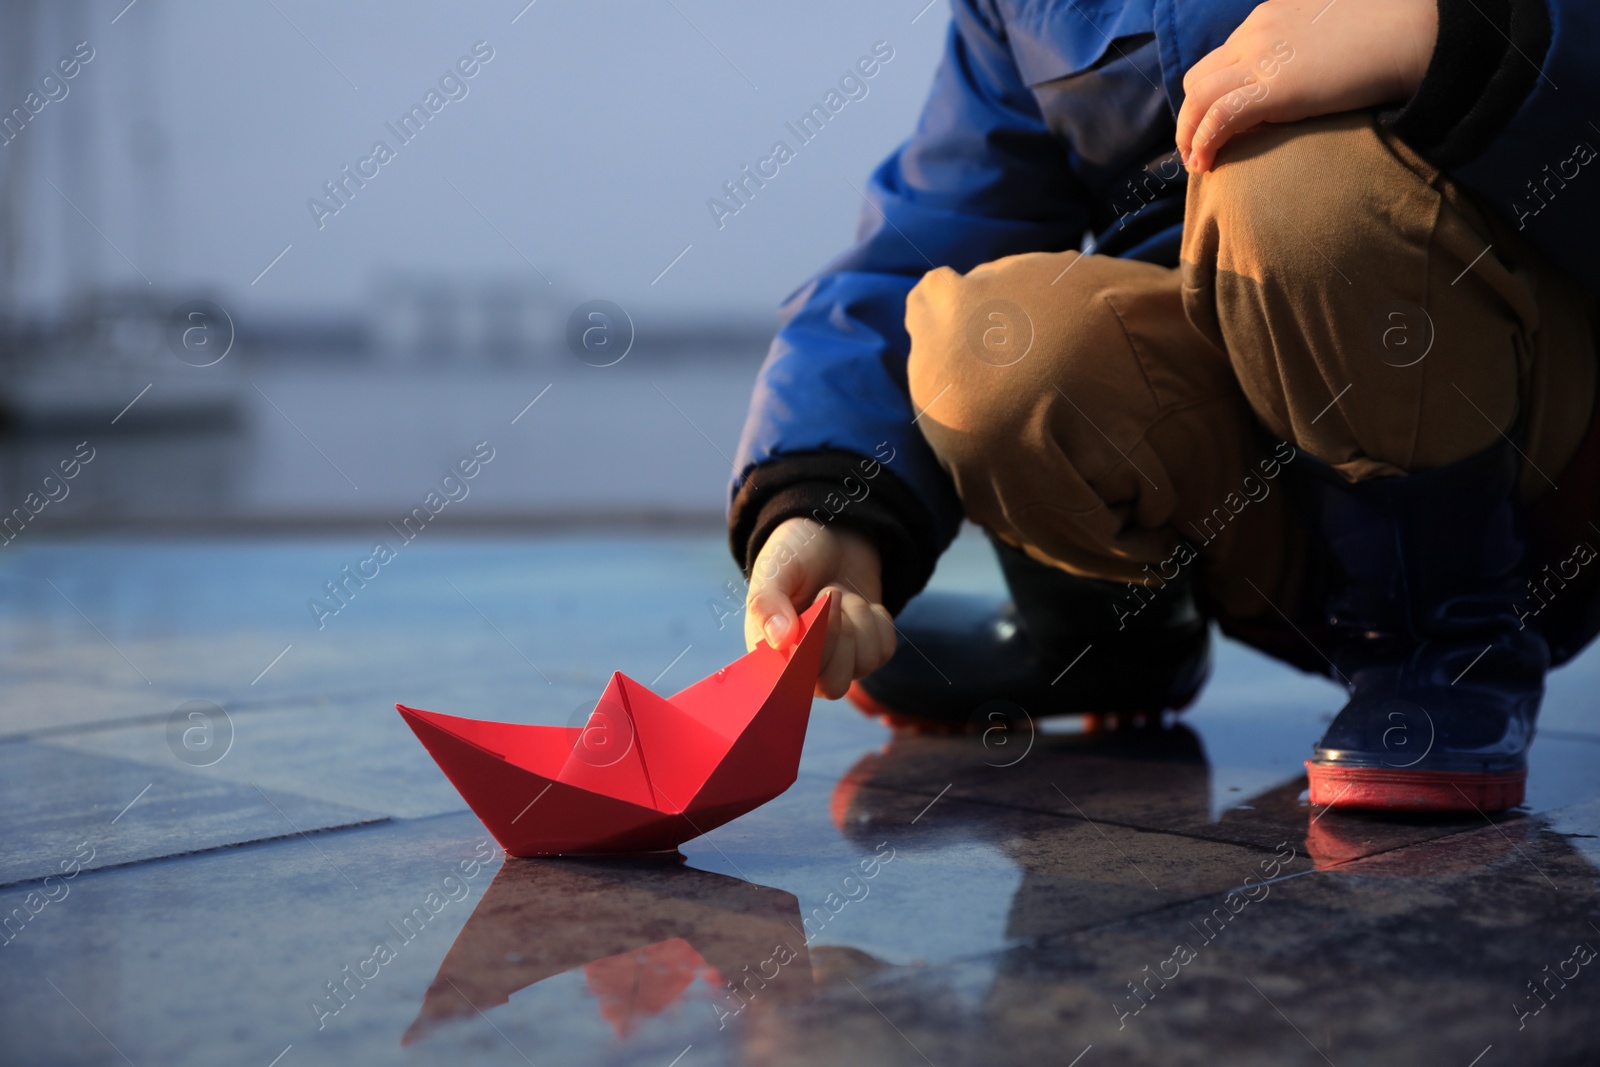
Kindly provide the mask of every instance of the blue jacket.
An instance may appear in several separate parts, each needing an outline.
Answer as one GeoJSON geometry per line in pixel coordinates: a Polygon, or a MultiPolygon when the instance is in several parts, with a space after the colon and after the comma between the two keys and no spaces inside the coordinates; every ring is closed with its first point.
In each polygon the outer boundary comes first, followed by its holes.
{"type": "MultiPolygon", "coordinates": [[[[958,528],[962,512],[952,486],[913,424],[906,382],[905,297],[926,271],[943,264],[963,273],[981,263],[1014,253],[1081,248],[1175,265],[1182,226],[1183,177],[1173,161],[1174,120],[1188,67],[1222,43],[1255,6],[1251,0],[952,0],[954,19],[928,101],[913,135],[870,176],[855,245],[785,301],[779,331],[757,381],[733,472],[730,530],[734,555],[747,567],[777,521],[822,508],[874,535],[885,558],[886,601],[893,611],[921,586],[958,528]],[[1149,174],[1162,166],[1179,176],[1151,200],[1149,174]],[[873,491],[858,507],[855,494],[839,489],[851,473],[873,491]]],[[[1593,291],[1600,291],[1593,251],[1600,243],[1600,164],[1585,166],[1600,146],[1599,59],[1593,52],[1600,7],[1595,0],[1440,0],[1440,40],[1418,96],[1381,120],[1515,223],[1544,252],[1593,291]]]]}

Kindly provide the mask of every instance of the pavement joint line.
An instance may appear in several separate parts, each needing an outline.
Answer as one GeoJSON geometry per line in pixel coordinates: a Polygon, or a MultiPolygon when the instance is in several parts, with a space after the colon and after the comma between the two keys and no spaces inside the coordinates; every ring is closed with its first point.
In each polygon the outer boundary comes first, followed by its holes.
{"type": "Polygon", "coordinates": [[[1098,825],[1083,812],[1081,808],[1064,793],[1056,783],[1052,782],[1052,787],[1069,802],[1083,819],[1091,825],[1103,840],[1114,848],[1151,886],[1153,890],[1160,892],[1159,888],[1125,852],[1100,829],[1098,825]]]}
{"type": "MultiPolygon", "coordinates": [[[[1147,918],[1165,913],[1177,913],[1199,902],[1225,895],[1229,890],[1202,893],[1107,918],[1075,924],[1066,924],[1057,930],[1021,938],[1002,947],[954,956],[939,963],[939,967],[952,967],[992,960],[1021,949],[1043,949],[1082,932],[1147,918]]],[[[1433,838],[1408,842],[1326,868],[1315,867],[1260,882],[1268,885],[1313,875],[1324,875],[1337,872],[1354,863],[1419,845],[1432,844],[1460,834],[1482,832],[1474,827],[1433,838]]],[[[1271,854],[1276,851],[1247,843],[1206,838],[1183,832],[1128,825],[1128,829],[1189,839],[1213,845],[1271,854]]],[[[1058,811],[1012,807],[1011,810],[1069,818],[1073,817],[1058,811]]],[[[833,776],[818,776],[808,772],[800,772],[805,777],[833,782],[833,776]]],[[[878,789],[910,795],[908,791],[889,786],[873,786],[878,789]]],[[[993,802],[973,799],[972,803],[983,804],[993,807],[1007,807],[993,802]]],[[[430,817],[465,816],[465,811],[430,817]]]]}
{"type": "MultiPolygon", "coordinates": [[[[153,712],[117,718],[41,727],[0,736],[0,746],[61,738],[164,723],[170,716],[171,712],[153,712]]],[[[267,713],[289,710],[287,705],[323,699],[330,701],[383,701],[382,693],[363,687],[319,692],[292,693],[284,697],[262,697],[252,702],[244,701],[230,707],[229,715],[267,713]]],[[[593,679],[564,676],[563,684],[588,685],[593,679]]],[[[1585,739],[1600,743],[1600,735],[1585,739]]],[[[1547,730],[1541,736],[1556,736],[1547,730]]]]}
{"type": "MultiPolygon", "coordinates": [[[[1236,848],[1271,855],[1276,854],[1276,848],[1244,841],[1202,835],[1188,830],[1119,821],[1102,817],[1101,823],[1142,833],[1169,836],[1207,844],[1236,848]]],[[[1301,873],[1329,873],[1391,853],[1425,844],[1432,844],[1465,834],[1482,832],[1478,827],[1463,826],[1437,836],[1399,842],[1364,855],[1337,862],[1320,869],[1301,873]]],[[[1056,809],[989,799],[983,797],[964,795],[958,799],[965,803],[1029,814],[1045,815],[1060,818],[1077,818],[1072,814],[1056,809]]],[[[871,788],[908,796],[927,796],[918,791],[893,785],[867,782],[871,788]]],[[[834,783],[838,777],[801,770],[799,776],[812,780],[834,783]]],[[[1212,894],[1207,893],[1190,898],[1189,902],[1204,899],[1212,894]]]]}
{"type": "Polygon", "coordinates": [[[1559,893],[1560,889],[1555,884],[1532,860],[1522,849],[1505,834],[1495,822],[1474,803],[1457,785],[1452,785],[1455,789],[1496,831],[1551,887],[1559,893]]]}
{"type": "MultiPolygon", "coordinates": [[[[82,873],[95,873],[113,871],[152,864],[168,860],[194,857],[229,849],[281,843],[309,833],[302,830],[299,834],[289,833],[275,834],[243,841],[228,842],[153,856],[127,860],[83,869],[82,873]]],[[[319,834],[371,828],[376,825],[395,822],[398,817],[375,813],[372,817],[362,821],[312,829],[309,834],[319,834]]],[[[60,877],[55,871],[50,874],[20,879],[0,884],[0,890],[8,890],[20,886],[43,882],[46,877],[60,877]]],[[[408,820],[412,822],[448,816],[470,814],[466,809],[408,820]]]]}
{"type": "Polygon", "coordinates": [[[292,828],[316,850],[333,869],[337,871],[352,888],[359,893],[359,889],[355,884],[331,859],[331,858],[304,833],[260,787],[252,784],[253,788],[287,821],[292,828]]]}

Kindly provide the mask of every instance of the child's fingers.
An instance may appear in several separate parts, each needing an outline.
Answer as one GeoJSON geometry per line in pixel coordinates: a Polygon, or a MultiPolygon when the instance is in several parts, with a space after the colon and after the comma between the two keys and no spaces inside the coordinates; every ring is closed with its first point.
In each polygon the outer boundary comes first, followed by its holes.
{"type": "Polygon", "coordinates": [[[1235,67],[1212,76],[1198,94],[1200,100],[1211,99],[1205,110],[1194,119],[1197,123],[1191,135],[1187,159],[1190,169],[1203,172],[1211,168],[1220,149],[1234,136],[1254,127],[1265,119],[1265,104],[1271,91],[1269,86],[1235,67]]]}
{"type": "Polygon", "coordinates": [[[775,649],[782,649],[793,643],[797,629],[798,608],[809,604],[816,590],[815,555],[808,540],[797,537],[796,533],[801,527],[784,523],[767,540],[751,569],[750,585],[746,603],[745,634],[748,649],[764,640],[775,649]]]}
{"type": "Polygon", "coordinates": [[[1177,118],[1177,143],[1181,156],[1190,166],[1194,166],[1195,156],[1204,156],[1209,148],[1216,147],[1219,136],[1225,137],[1235,120],[1224,102],[1230,93],[1248,89],[1250,75],[1245,68],[1229,64],[1195,81],[1186,96],[1177,118]]]}
{"type": "Polygon", "coordinates": [[[829,637],[838,634],[831,650],[826,651],[817,682],[817,693],[828,699],[838,699],[845,694],[854,675],[856,635],[852,632],[841,613],[841,617],[830,622],[829,637]]]}
{"type": "Polygon", "coordinates": [[[879,634],[881,662],[877,666],[885,665],[896,651],[898,634],[888,609],[880,604],[870,604],[874,624],[879,634]]]}
{"type": "Polygon", "coordinates": [[[1219,71],[1235,64],[1235,57],[1226,42],[1224,45],[1211,51],[1194,63],[1184,75],[1182,85],[1186,100],[1194,94],[1196,86],[1200,85],[1204,80],[1219,71]]]}
{"type": "Polygon", "coordinates": [[[841,611],[845,618],[848,631],[854,643],[853,669],[852,677],[861,677],[880,667],[887,657],[883,653],[882,642],[877,623],[869,604],[863,597],[852,593],[844,596],[841,611]]]}
{"type": "Polygon", "coordinates": [[[797,611],[788,594],[775,584],[770,584],[752,593],[749,599],[745,626],[747,649],[752,649],[763,640],[776,650],[786,647],[796,630],[797,611]]]}

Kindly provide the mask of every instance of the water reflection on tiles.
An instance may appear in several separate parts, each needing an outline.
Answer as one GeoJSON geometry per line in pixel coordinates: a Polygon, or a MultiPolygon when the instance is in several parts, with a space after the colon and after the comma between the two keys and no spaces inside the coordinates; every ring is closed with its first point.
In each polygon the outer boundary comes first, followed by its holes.
{"type": "MultiPolygon", "coordinates": [[[[1595,654],[1555,677],[1525,810],[1491,818],[1382,818],[1309,808],[1301,760],[1339,699],[1336,689],[1224,641],[1212,685],[1169,729],[1107,735],[1054,719],[964,738],[897,735],[841,702],[816,702],[797,784],[774,802],[662,858],[504,861],[391,709],[394,700],[506,721],[563,722],[619,667],[669,693],[743,651],[738,619],[712,610],[731,571],[718,538],[469,540],[424,546],[319,634],[304,615],[306,590],[345,555],[342,543],[100,543],[25,548],[0,570],[0,795],[7,813],[0,868],[0,1059],[24,1064],[441,1062],[621,1064],[996,1063],[1461,1063],[1580,1063],[1600,1060],[1600,982],[1573,947],[1600,940],[1594,892],[1600,866],[1600,737],[1585,688],[1595,654]],[[233,746],[216,762],[181,758],[169,734],[173,711],[194,698],[214,701],[229,716],[233,746]],[[61,863],[93,830],[96,854],[67,877],[61,863]]],[[[972,589],[995,580],[982,543],[962,542],[938,581],[972,589]]]]}

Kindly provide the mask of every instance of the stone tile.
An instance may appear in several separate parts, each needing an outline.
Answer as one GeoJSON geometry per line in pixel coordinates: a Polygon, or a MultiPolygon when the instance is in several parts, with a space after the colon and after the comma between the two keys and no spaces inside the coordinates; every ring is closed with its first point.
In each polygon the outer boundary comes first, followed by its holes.
{"type": "MultiPolygon", "coordinates": [[[[682,847],[694,866],[785,889],[797,896],[814,944],[845,946],[903,966],[943,962],[992,951],[1020,939],[1099,923],[1234,885],[1273,856],[1268,851],[963,801],[948,795],[939,799],[806,776],[775,801],[682,847]],[[863,890],[860,868],[877,853],[895,856],[863,890]],[[841,903],[852,894],[865,894],[859,903],[841,903]]],[[[1288,870],[1309,868],[1309,859],[1286,852],[1288,870]]]]}
{"type": "MultiPolygon", "coordinates": [[[[228,716],[234,736],[231,749],[215,765],[182,769],[206,782],[225,787],[288,792],[329,804],[395,817],[414,818],[466,810],[466,805],[394,710],[392,703],[375,696],[368,700],[329,700],[316,698],[293,704],[237,711],[228,716]]],[[[75,733],[39,743],[70,752],[116,756],[155,768],[183,767],[169,746],[169,733],[165,718],[161,721],[75,733]]]]}
{"type": "Polygon", "coordinates": [[[159,714],[190,698],[241,706],[313,694],[365,692],[381,681],[401,700],[449,699],[454,687],[480,678],[527,694],[511,708],[482,710],[509,718],[544,690],[567,684],[597,693],[614,669],[648,682],[671,666],[659,684],[669,692],[744,652],[737,616],[713,612],[739,606],[725,585],[739,576],[715,537],[438,540],[410,545],[320,630],[306,603],[347,564],[365,557],[371,538],[254,543],[84,542],[59,546],[26,546],[0,573],[0,736],[159,714]]]}
{"type": "MultiPolygon", "coordinates": [[[[401,1058],[400,1040],[443,956],[501,860],[469,815],[328,833],[78,875],[62,898],[45,906],[0,949],[0,1026],[7,1063],[42,1064],[176,1064],[269,1063],[292,1043],[294,1050],[282,1063],[392,1062],[401,1058]],[[366,981],[346,976],[365,967],[380,940],[391,946],[395,956],[366,981]],[[313,1011],[334,980],[348,981],[345,1003],[332,998],[313,1011]]],[[[452,1051],[464,1061],[497,1058],[476,1029],[452,1051]]],[[[0,894],[7,910],[19,903],[15,889],[0,894]]],[[[537,1041],[523,1032],[524,1050],[535,1050],[537,1041]]]]}
{"type": "Polygon", "coordinates": [[[1253,901],[1215,896],[939,968],[841,967],[835,976],[818,973],[817,999],[769,1014],[766,1044],[805,1051],[780,1063],[842,1062],[853,1056],[891,1063],[1069,1062],[1091,1049],[1082,1061],[1127,1064],[1470,1064],[1492,1046],[1488,1063],[1587,1065],[1600,1057],[1600,1036],[1591,1024],[1600,1008],[1600,956],[1580,967],[1575,946],[1600,946],[1594,902],[1595,868],[1532,819],[1515,819],[1498,830],[1487,828],[1274,883],[1253,901]],[[1527,988],[1561,968],[1567,980],[1552,979],[1544,1006],[1527,988]]]}
{"type": "Polygon", "coordinates": [[[826,786],[808,780],[770,806],[685,847],[686,860],[508,861],[492,878],[469,879],[466,894],[443,880],[484,838],[467,814],[408,821],[300,839],[79,875],[66,898],[46,906],[0,951],[0,1030],[22,1017],[47,1021],[27,1029],[17,1062],[110,1062],[118,1058],[43,979],[51,979],[133,1062],[232,1062],[246,1049],[266,1062],[292,1042],[297,1062],[385,1061],[406,1054],[423,1061],[516,1059],[507,1041],[538,1062],[667,1062],[692,1043],[713,1061],[736,1062],[756,1053],[773,1010],[815,997],[815,974],[919,971],[1218,891],[1260,867],[1259,850],[1126,830],[942,799],[936,805],[893,791],[857,790],[834,806],[848,830],[833,825],[826,786]],[[412,940],[395,926],[435,888],[458,895],[412,940]],[[368,985],[349,980],[347,1004],[324,998],[347,964],[367,974],[368,985]],[[768,977],[743,988],[747,1009],[727,989],[753,972],[768,977]],[[367,967],[379,940],[391,947],[393,961],[367,967]],[[794,954],[771,964],[780,942],[794,954]]]}
{"type": "MultiPolygon", "coordinates": [[[[798,784],[771,804],[685,845],[682,859],[501,862],[477,823],[391,709],[394,701],[504,721],[563,722],[618,668],[668,694],[744,651],[725,550],[711,537],[419,541],[319,633],[304,601],[361,541],[32,545],[0,566],[0,734],[31,738],[0,743],[0,884],[55,872],[87,842],[95,857],[49,901],[35,884],[0,887],[0,1060],[25,1064],[269,1062],[293,1045],[279,1065],[362,1062],[728,1064],[1073,1062],[1160,1063],[1472,1063],[1575,1063],[1597,1059],[1593,965],[1519,1029],[1511,1004],[1582,939],[1600,945],[1594,893],[1600,862],[1599,740],[1585,703],[1589,658],[1554,676],[1525,815],[1415,820],[1316,813],[1304,804],[1301,760],[1340,700],[1338,689],[1224,642],[1213,682],[1176,730],[1130,738],[1071,734],[1072,722],[985,739],[896,737],[843,702],[816,701],[798,784]],[[1111,1004],[1206,919],[1276,855],[1289,855],[1267,897],[1249,904],[1124,1028],[1111,1004]],[[181,764],[167,743],[167,717],[191,698],[223,704],[236,733],[227,757],[205,769],[181,764]],[[301,837],[292,830],[357,824],[372,812],[405,819],[301,837]],[[42,579],[55,580],[92,625],[42,579]],[[253,684],[287,643],[295,648],[253,684]]],[[[966,534],[937,581],[979,589],[997,581],[985,545],[966,534]]]]}
{"type": "Polygon", "coordinates": [[[0,886],[36,879],[79,867],[89,869],[374,821],[383,816],[278,791],[267,792],[172,769],[29,742],[0,743],[0,809],[6,812],[5,831],[0,836],[0,886]]]}
{"type": "MultiPolygon", "coordinates": [[[[1242,793],[1240,803],[1212,816],[1213,774],[1198,734],[1181,724],[1173,729],[1126,735],[1036,736],[1025,757],[1015,762],[1016,739],[1002,749],[975,737],[922,737],[899,734],[880,750],[864,756],[846,776],[856,781],[931,797],[949,785],[949,796],[1139,828],[1169,832],[1272,849],[1286,841],[1325,865],[1477,828],[1480,816],[1385,816],[1313,811],[1305,801],[1303,774],[1253,797],[1242,793]]],[[[1591,743],[1545,738],[1535,744],[1530,797],[1544,810],[1554,810],[1600,794],[1591,770],[1596,754],[1591,743]]]]}
{"type": "MultiPolygon", "coordinates": [[[[394,690],[377,690],[363,696],[314,697],[290,703],[248,707],[227,714],[234,740],[226,756],[208,767],[187,767],[175,757],[169,741],[169,712],[148,721],[58,734],[41,743],[68,750],[137,761],[157,768],[180,769],[212,780],[281,791],[396,817],[414,818],[465,810],[467,806],[394,710],[394,690]]],[[[406,696],[424,707],[505,721],[561,724],[592,707],[602,688],[563,684],[531,690],[502,678],[479,676],[464,681],[446,680],[406,688],[406,696]]],[[[815,701],[801,764],[804,773],[836,779],[859,759],[862,751],[887,740],[890,732],[843,701],[815,701]]]]}
{"type": "Polygon", "coordinates": [[[666,1064],[692,1045],[696,1062],[814,1064],[1068,1062],[1087,1046],[1115,1063],[1320,1062],[1279,1009],[1337,1063],[1467,1063],[1490,1042],[1520,1063],[1584,1063],[1595,1047],[1592,995],[1577,980],[1519,1034],[1509,1005],[1523,982],[1567,957],[1593,918],[1595,867],[1540,818],[1519,818],[1319,872],[1297,856],[1258,899],[1219,920],[1227,890],[1262,874],[1263,850],[940,798],[936,801],[867,787],[838,798],[813,779],[769,806],[686,846],[687,860],[485,861],[492,853],[471,816],[453,815],[293,839],[80,875],[0,949],[0,1031],[9,1035],[11,1063],[123,1063],[109,1042],[135,1063],[268,1062],[291,1044],[296,1062],[521,1062],[666,1064]],[[1113,1002],[1184,940],[1199,944],[1197,959],[1120,1029],[1113,1002]],[[820,907],[832,915],[807,945],[802,935],[820,907]],[[895,850],[888,861],[860,866],[881,841],[895,850]]]}

